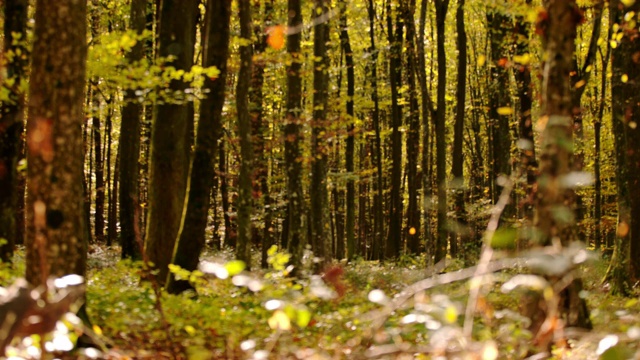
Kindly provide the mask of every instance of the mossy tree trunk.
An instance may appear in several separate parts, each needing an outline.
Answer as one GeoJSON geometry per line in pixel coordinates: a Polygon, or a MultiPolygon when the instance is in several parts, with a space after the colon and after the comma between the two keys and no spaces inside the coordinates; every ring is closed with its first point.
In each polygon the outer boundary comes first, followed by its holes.
{"type": "Polygon", "coordinates": [[[27,203],[26,279],[33,285],[41,284],[50,276],[61,276],[72,273],[84,275],[86,264],[86,227],[84,211],[82,125],[84,118],[83,112],[87,48],[86,41],[86,2],[82,0],[60,0],[54,1],[38,0],[36,5],[32,68],[30,81],[29,112],[27,127],[28,188],[27,203]]]}

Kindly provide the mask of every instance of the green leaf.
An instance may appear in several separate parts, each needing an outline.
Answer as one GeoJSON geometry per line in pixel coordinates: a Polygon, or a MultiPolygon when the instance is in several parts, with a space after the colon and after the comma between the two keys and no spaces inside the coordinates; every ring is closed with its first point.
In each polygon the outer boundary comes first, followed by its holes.
{"type": "Polygon", "coordinates": [[[496,231],[491,239],[490,243],[493,248],[500,249],[511,249],[515,247],[517,236],[517,230],[512,228],[501,228],[496,231]]]}
{"type": "Polygon", "coordinates": [[[304,308],[300,309],[298,309],[296,319],[296,323],[299,327],[304,328],[308,325],[311,319],[312,314],[311,313],[308,309],[304,308]]]}
{"type": "Polygon", "coordinates": [[[230,277],[238,274],[243,271],[246,267],[246,265],[243,261],[239,260],[232,260],[234,261],[230,261],[225,264],[225,268],[228,272],[230,277]]]}

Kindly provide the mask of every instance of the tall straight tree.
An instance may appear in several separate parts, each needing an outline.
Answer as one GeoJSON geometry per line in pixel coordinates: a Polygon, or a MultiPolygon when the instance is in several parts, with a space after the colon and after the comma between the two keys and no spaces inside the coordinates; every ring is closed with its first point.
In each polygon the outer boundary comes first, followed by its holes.
{"type": "MultiPolygon", "coordinates": [[[[491,159],[490,176],[492,200],[495,205],[502,191],[502,187],[498,185],[497,179],[501,176],[509,176],[511,172],[510,158],[511,138],[509,123],[511,115],[511,105],[509,93],[509,72],[506,65],[508,57],[506,42],[508,33],[512,28],[511,18],[504,14],[505,9],[502,3],[494,8],[488,10],[487,19],[489,31],[491,59],[490,72],[491,77],[489,91],[488,115],[489,119],[491,159]]],[[[508,205],[503,212],[503,218],[512,216],[513,206],[508,205]]]]}
{"type": "MultiPolygon", "coordinates": [[[[119,176],[119,201],[120,236],[120,242],[122,250],[122,258],[131,258],[136,259],[140,258],[141,244],[137,243],[135,228],[140,226],[140,213],[138,209],[139,189],[138,183],[139,179],[140,139],[141,118],[143,109],[135,94],[135,89],[127,89],[124,96],[125,103],[122,112],[119,146],[120,165],[119,176]]],[[[148,0],[131,0],[130,21],[129,27],[139,35],[146,29],[146,10],[148,0]]],[[[144,58],[144,42],[140,38],[126,57],[133,67],[144,58]]]]}
{"type": "Polygon", "coordinates": [[[391,122],[392,127],[391,144],[392,148],[391,153],[392,164],[391,185],[389,204],[389,223],[384,254],[384,258],[391,259],[399,257],[402,247],[402,197],[401,193],[402,171],[402,135],[400,131],[402,124],[402,106],[399,101],[399,91],[402,86],[402,56],[404,20],[401,11],[401,7],[398,3],[395,10],[395,28],[394,25],[392,1],[388,1],[387,6],[387,35],[390,46],[389,72],[391,95],[391,122]]]}
{"type": "Polygon", "coordinates": [[[251,42],[252,34],[251,5],[250,0],[239,0],[240,35],[247,43],[240,45],[240,67],[236,90],[237,121],[238,135],[240,139],[240,169],[238,181],[239,183],[237,209],[238,238],[236,248],[236,258],[245,262],[248,269],[251,265],[251,245],[252,227],[251,223],[252,205],[253,151],[252,145],[251,122],[249,103],[249,93],[251,82],[253,52],[251,42]]]}
{"type": "Polygon", "coordinates": [[[0,106],[0,237],[4,242],[0,247],[0,259],[5,262],[11,261],[14,244],[22,241],[15,238],[24,232],[17,230],[16,214],[18,211],[18,201],[24,201],[24,193],[19,191],[17,166],[22,150],[22,135],[24,127],[24,96],[20,87],[24,80],[27,63],[26,36],[27,12],[28,0],[6,0],[4,8],[4,56],[6,60],[6,81],[2,81],[2,86],[6,88],[8,96],[0,106]]]}
{"type": "MultiPolygon", "coordinates": [[[[222,1],[208,1],[206,5],[205,22],[203,34],[203,53],[202,63],[204,67],[215,66],[219,71],[218,77],[214,80],[206,76],[204,86],[209,91],[208,96],[201,100],[200,111],[195,148],[190,171],[186,208],[178,238],[174,251],[172,263],[190,271],[196,270],[199,262],[199,256],[205,244],[205,231],[210,203],[210,195],[214,180],[216,163],[215,159],[218,140],[221,135],[221,118],[225,97],[230,31],[231,0],[222,1]]],[[[167,288],[169,292],[178,293],[191,287],[188,281],[177,280],[171,275],[167,288]]]]}
{"type": "Polygon", "coordinates": [[[371,53],[370,64],[371,99],[374,105],[371,114],[375,135],[375,151],[374,149],[376,168],[376,181],[375,186],[376,192],[374,196],[374,229],[373,244],[371,244],[371,259],[378,260],[382,258],[384,228],[383,215],[383,182],[382,159],[381,130],[378,91],[378,77],[377,72],[378,52],[375,42],[375,9],[373,0],[369,0],[367,4],[367,9],[369,20],[370,46],[368,51],[371,53]]]}
{"type": "MultiPolygon", "coordinates": [[[[353,55],[348,29],[347,16],[347,4],[345,0],[340,0],[340,37],[342,50],[345,56],[345,61],[347,68],[347,93],[346,112],[348,124],[347,127],[347,135],[345,155],[346,168],[347,174],[352,174],[354,170],[355,134],[354,102],[355,88],[355,73],[353,55]]],[[[355,254],[355,186],[353,178],[349,177],[347,181],[346,202],[346,226],[347,258],[350,260],[354,258],[355,254]]]]}
{"type": "Polygon", "coordinates": [[[445,46],[445,25],[446,15],[448,10],[449,0],[436,0],[435,6],[436,10],[437,55],[438,62],[437,69],[438,80],[437,87],[437,107],[435,121],[436,143],[436,165],[437,169],[436,177],[438,189],[437,193],[438,203],[437,228],[437,236],[434,254],[434,262],[437,263],[446,257],[447,243],[447,194],[446,171],[446,103],[445,98],[446,92],[447,70],[445,46]]]}
{"type": "MultiPolygon", "coordinates": [[[[161,284],[165,283],[181,221],[187,185],[190,145],[189,122],[194,121],[189,116],[189,110],[184,98],[187,85],[184,81],[173,79],[169,85],[168,94],[179,97],[156,104],[154,111],[150,155],[150,168],[148,197],[149,209],[146,233],[145,252],[148,258],[158,269],[158,278],[161,284]]],[[[196,25],[199,0],[184,0],[179,2],[168,0],[161,0],[159,10],[159,40],[158,55],[163,58],[172,57],[167,64],[179,70],[189,71],[193,63],[196,25]]]]}
{"type": "Polygon", "coordinates": [[[27,200],[26,279],[33,285],[43,284],[49,276],[60,276],[73,273],[84,276],[86,265],[86,226],[84,212],[83,169],[83,152],[82,133],[86,60],[87,53],[86,34],[86,0],[60,0],[56,1],[38,0],[36,4],[34,42],[31,72],[27,129],[28,189],[27,200]]]}
{"type": "Polygon", "coordinates": [[[452,173],[455,184],[455,197],[454,201],[455,211],[455,220],[457,221],[459,229],[453,236],[451,240],[451,256],[456,257],[458,248],[456,236],[462,240],[461,243],[464,249],[466,237],[465,234],[467,230],[465,225],[466,221],[464,195],[464,179],[463,175],[464,156],[463,149],[466,96],[467,58],[467,37],[465,27],[464,10],[465,0],[458,0],[456,15],[458,62],[456,93],[456,107],[454,131],[453,156],[452,163],[452,173]]]}
{"type": "MultiPolygon", "coordinates": [[[[570,165],[573,153],[573,113],[571,75],[575,50],[576,29],[582,17],[575,0],[549,0],[544,2],[547,19],[545,27],[540,27],[545,51],[544,76],[542,85],[543,119],[546,123],[542,136],[542,140],[535,221],[537,239],[540,244],[549,245],[557,238],[564,246],[574,241],[574,220],[571,207],[572,197],[571,185],[563,186],[563,180],[570,173],[570,165]]],[[[591,324],[585,301],[580,295],[583,282],[575,278],[563,293],[561,313],[567,326],[591,328],[591,324]]],[[[534,319],[532,326],[536,332],[540,325],[534,319]]]]}
{"type": "Polygon", "coordinates": [[[287,178],[287,196],[288,202],[285,222],[288,224],[288,230],[283,232],[283,245],[287,247],[291,257],[291,264],[297,269],[301,263],[303,251],[306,241],[304,206],[303,201],[301,152],[300,147],[303,135],[300,124],[302,101],[302,88],[301,67],[303,60],[301,49],[301,29],[302,25],[301,0],[288,0],[288,17],[287,52],[291,57],[291,61],[287,67],[286,123],[284,128],[285,146],[285,163],[287,178]]]}
{"type": "Polygon", "coordinates": [[[418,254],[421,246],[420,223],[421,220],[419,204],[418,191],[421,185],[418,175],[418,169],[420,146],[420,112],[417,93],[416,82],[417,72],[416,33],[414,17],[416,5],[416,0],[412,0],[403,5],[403,14],[406,25],[406,50],[407,76],[409,99],[409,108],[408,121],[409,129],[406,142],[407,154],[407,161],[406,166],[408,189],[407,228],[405,232],[407,239],[407,247],[410,252],[414,254],[418,254]]]}
{"type": "Polygon", "coordinates": [[[327,181],[327,165],[328,149],[325,132],[328,109],[328,90],[329,78],[328,73],[329,59],[327,51],[327,43],[330,39],[327,13],[329,4],[328,0],[315,0],[313,16],[315,24],[314,29],[313,109],[312,142],[312,152],[314,156],[311,169],[311,186],[310,190],[311,204],[310,216],[311,228],[311,242],[315,254],[322,259],[322,263],[329,261],[331,256],[330,229],[327,181]]]}

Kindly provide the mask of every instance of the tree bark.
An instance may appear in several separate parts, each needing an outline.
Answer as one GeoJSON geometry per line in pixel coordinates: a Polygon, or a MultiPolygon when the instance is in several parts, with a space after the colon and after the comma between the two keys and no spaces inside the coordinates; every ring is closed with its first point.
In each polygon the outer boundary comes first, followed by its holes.
{"type": "MultiPolygon", "coordinates": [[[[190,143],[189,124],[193,119],[189,118],[189,110],[183,95],[187,85],[183,80],[172,80],[169,86],[169,93],[179,98],[157,104],[154,110],[154,118],[152,126],[150,157],[149,192],[148,201],[149,205],[146,235],[145,252],[148,258],[158,270],[157,278],[162,286],[167,280],[168,266],[171,261],[182,217],[188,177],[190,143]]],[[[164,58],[172,55],[173,59],[166,64],[180,70],[189,71],[193,64],[196,21],[198,10],[198,0],[183,0],[179,2],[161,0],[159,11],[159,42],[158,55],[164,58]]]]}
{"type": "Polygon", "coordinates": [[[36,5],[33,56],[31,70],[28,119],[27,126],[28,186],[27,204],[26,279],[33,285],[43,284],[49,276],[61,276],[73,273],[84,276],[86,267],[86,226],[84,214],[83,155],[82,132],[86,60],[87,53],[86,36],[86,2],[78,0],[62,0],[54,1],[38,0],[36,5]]]}
{"type": "MultiPolygon", "coordinates": [[[[204,86],[210,90],[207,96],[201,102],[195,149],[190,171],[186,208],[179,235],[174,251],[172,263],[190,271],[196,270],[199,262],[199,256],[205,244],[205,231],[210,204],[209,199],[215,176],[215,158],[218,147],[217,143],[221,136],[221,117],[225,98],[227,71],[227,62],[229,51],[231,4],[230,0],[207,2],[205,20],[203,57],[202,62],[204,67],[214,66],[220,71],[216,79],[206,78],[204,86]]],[[[170,293],[179,293],[191,287],[188,281],[176,279],[170,275],[167,288],[170,293]]],[[[224,230],[228,233],[230,229],[224,230]]]]}
{"type": "Polygon", "coordinates": [[[300,147],[303,135],[300,124],[302,101],[302,89],[301,66],[304,60],[301,51],[301,31],[297,31],[302,27],[302,13],[300,0],[288,0],[288,28],[294,30],[287,33],[287,51],[291,58],[291,62],[287,68],[287,80],[286,119],[284,131],[285,141],[285,164],[287,176],[287,198],[288,202],[285,222],[287,226],[287,231],[283,233],[283,246],[287,246],[288,250],[291,255],[291,262],[296,273],[302,261],[303,250],[306,243],[305,218],[303,201],[301,152],[300,147]]]}
{"type": "MultiPolygon", "coordinates": [[[[122,251],[122,258],[140,259],[142,244],[137,242],[142,239],[136,239],[135,226],[140,226],[139,195],[139,175],[140,141],[141,119],[143,108],[135,93],[135,89],[126,89],[124,95],[125,104],[122,109],[119,147],[120,163],[119,180],[120,184],[119,189],[120,206],[119,210],[120,228],[120,243],[122,251]]],[[[132,0],[131,4],[129,28],[139,35],[146,29],[146,12],[147,0],[132,0]]],[[[144,58],[144,43],[139,39],[126,57],[132,67],[144,58]]]]}
{"type": "Polygon", "coordinates": [[[399,257],[402,249],[402,196],[401,192],[402,172],[402,134],[400,130],[402,123],[402,106],[399,102],[399,90],[402,86],[402,56],[404,20],[401,11],[401,5],[398,4],[395,10],[395,28],[393,24],[393,16],[394,12],[390,0],[387,4],[387,22],[388,40],[390,45],[389,62],[389,72],[391,95],[391,120],[392,124],[391,145],[391,158],[392,162],[390,195],[389,204],[389,222],[384,254],[384,259],[395,259],[399,257]]]}
{"type": "Polygon", "coordinates": [[[314,31],[313,110],[312,140],[312,152],[314,156],[311,168],[311,182],[310,193],[311,203],[310,218],[312,247],[315,253],[321,260],[317,265],[320,267],[331,260],[331,245],[328,240],[330,232],[329,209],[327,183],[327,168],[328,148],[325,135],[328,107],[328,89],[329,79],[328,72],[329,60],[327,52],[327,42],[330,41],[328,19],[325,15],[328,11],[329,4],[327,0],[315,0],[313,16],[315,22],[314,31]]]}
{"type": "Polygon", "coordinates": [[[252,206],[253,150],[252,146],[251,119],[249,105],[249,92],[251,83],[252,63],[253,52],[251,44],[252,31],[251,8],[250,0],[239,0],[240,36],[249,43],[240,47],[240,68],[238,76],[236,91],[236,101],[238,117],[237,121],[238,135],[240,139],[240,149],[241,155],[240,164],[237,211],[238,240],[236,248],[236,258],[245,262],[247,268],[251,268],[251,246],[252,226],[251,222],[252,206]]]}

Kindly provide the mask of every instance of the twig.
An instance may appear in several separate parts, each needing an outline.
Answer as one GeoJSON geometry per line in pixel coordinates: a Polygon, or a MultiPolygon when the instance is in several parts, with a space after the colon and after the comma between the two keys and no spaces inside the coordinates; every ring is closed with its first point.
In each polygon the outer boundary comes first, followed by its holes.
{"type": "MultiPolygon", "coordinates": [[[[510,195],[513,188],[513,181],[507,178],[502,178],[505,182],[502,192],[496,204],[492,210],[492,213],[484,235],[484,243],[480,259],[476,269],[478,273],[474,274],[474,279],[479,277],[485,274],[493,256],[494,251],[490,243],[499,225],[500,218],[505,208],[509,201],[510,195]]],[[[463,334],[470,339],[472,334],[474,314],[477,304],[480,288],[480,283],[473,287],[470,290],[469,296],[465,313],[465,318],[463,328],[463,334]]]]}

